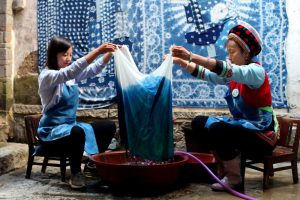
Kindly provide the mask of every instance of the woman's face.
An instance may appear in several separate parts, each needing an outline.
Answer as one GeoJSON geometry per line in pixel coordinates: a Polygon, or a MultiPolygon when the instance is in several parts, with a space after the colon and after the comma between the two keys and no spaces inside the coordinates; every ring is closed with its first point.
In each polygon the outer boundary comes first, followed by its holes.
{"type": "Polygon", "coordinates": [[[249,54],[240,47],[234,40],[230,39],[229,41],[228,39],[226,46],[228,54],[229,59],[233,65],[234,64],[239,65],[243,65],[248,64],[249,60],[249,54]]]}
{"type": "Polygon", "coordinates": [[[72,58],[72,47],[71,47],[65,52],[61,52],[57,54],[57,59],[58,67],[60,68],[64,68],[69,65],[70,65],[72,58]]]}

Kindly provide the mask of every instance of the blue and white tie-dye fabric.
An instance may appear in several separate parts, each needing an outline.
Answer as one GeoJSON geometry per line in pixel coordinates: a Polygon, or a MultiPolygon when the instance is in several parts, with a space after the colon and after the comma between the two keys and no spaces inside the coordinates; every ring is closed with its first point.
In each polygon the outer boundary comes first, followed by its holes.
{"type": "Polygon", "coordinates": [[[173,60],[169,54],[164,62],[154,71],[149,74],[144,74],[140,72],[135,64],[127,46],[123,46],[114,53],[116,77],[117,77],[117,90],[118,108],[120,131],[122,143],[128,148],[131,154],[142,157],[149,160],[168,160],[173,158],[174,154],[173,134],[172,113],[172,92],[171,85],[173,60]]]}

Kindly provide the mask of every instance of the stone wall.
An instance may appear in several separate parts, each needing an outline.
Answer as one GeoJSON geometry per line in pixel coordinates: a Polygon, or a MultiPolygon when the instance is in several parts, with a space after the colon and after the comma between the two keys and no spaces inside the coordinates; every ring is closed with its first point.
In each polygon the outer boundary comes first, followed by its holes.
{"type": "Polygon", "coordinates": [[[12,82],[13,78],[13,35],[13,19],[12,0],[2,0],[0,4],[0,143],[5,142],[8,138],[11,131],[12,119],[13,92],[12,90],[13,86],[12,82]]]}
{"type": "MultiPolygon", "coordinates": [[[[14,135],[13,130],[14,116],[13,109],[15,88],[14,87],[14,83],[16,83],[18,88],[20,88],[19,84],[23,84],[23,86],[28,87],[28,91],[37,91],[35,90],[31,90],[30,81],[33,82],[34,77],[22,77],[21,80],[14,81],[14,79],[20,66],[29,64],[24,62],[24,60],[29,60],[27,57],[37,52],[37,37],[36,6],[36,1],[16,0],[1,0],[0,5],[0,143],[11,139],[14,135]],[[24,83],[29,82],[27,85],[24,83]]],[[[19,101],[27,99],[24,97],[30,97],[29,99],[35,103],[39,103],[38,99],[28,95],[23,95],[20,93],[26,93],[25,87],[21,90],[17,90],[18,96],[22,98],[17,100],[19,101]]],[[[34,60],[31,63],[37,68],[36,55],[34,60]]],[[[21,70],[18,72],[23,75],[21,70]]]]}

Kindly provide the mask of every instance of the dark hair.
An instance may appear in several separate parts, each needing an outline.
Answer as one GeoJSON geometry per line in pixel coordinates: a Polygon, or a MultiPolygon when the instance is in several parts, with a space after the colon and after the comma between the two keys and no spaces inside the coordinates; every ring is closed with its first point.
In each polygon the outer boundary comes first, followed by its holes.
{"type": "Polygon", "coordinates": [[[66,52],[72,45],[71,41],[69,39],[59,36],[57,36],[52,38],[48,45],[47,56],[47,60],[46,64],[49,69],[58,70],[59,70],[58,64],[57,61],[57,54],[62,52],[66,52]]]}

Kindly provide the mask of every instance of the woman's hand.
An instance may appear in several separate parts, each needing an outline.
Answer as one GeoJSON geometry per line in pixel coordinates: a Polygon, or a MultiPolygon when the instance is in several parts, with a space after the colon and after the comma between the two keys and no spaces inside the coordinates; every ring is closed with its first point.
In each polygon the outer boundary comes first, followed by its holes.
{"type": "Polygon", "coordinates": [[[106,48],[105,46],[103,47],[109,51],[105,53],[103,57],[103,61],[106,65],[107,64],[113,55],[113,52],[119,48],[120,50],[122,47],[122,45],[115,44],[111,43],[107,43],[107,44],[106,48]],[[111,48],[113,51],[110,51],[111,48]]]}
{"type": "MultiPolygon", "coordinates": [[[[173,64],[176,64],[180,66],[181,67],[186,68],[186,67],[188,63],[188,62],[178,57],[173,57],[173,64]]],[[[168,55],[164,55],[163,58],[163,60],[165,60],[167,56],[168,55]]]]}
{"type": "Polygon", "coordinates": [[[190,52],[188,50],[181,46],[173,46],[171,50],[172,54],[173,57],[177,57],[185,60],[189,60],[190,54],[190,52]]]}
{"type": "Polygon", "coordinates": [[[107,64],[110,60],[113,54],[112,52],[108,52],[104,54],[103,59],[104,64],[107,64]]]}
{"type": "Polygon", "coordinates": [[[116,50],[117,50],[118,46],[120,49],[121,47],[122,46],[111,43],[105,43],[101,45],[100,46],[93,50],[85,56],[85,58],[88,63],[92,63],[100,54],[105,54],[104,58],[104,62],[107,63],[111,57],[113,52],[116,50]]]}
{"type": "Polygon", "coordinates": [[[188,63],[188,62],[178,57],[173,57],[173,63],[178,65],[183,68],[187,68],[186,67],[188,63]]]}
{"type": "Polygon", "coordinates": [[[101,54],[102,54],[110,52],[114,52],[117,48],[118,47],[119,47],[118,45],[111,43],[105,43],[103,44],[97,48],[100,55],[101,54]]]}

